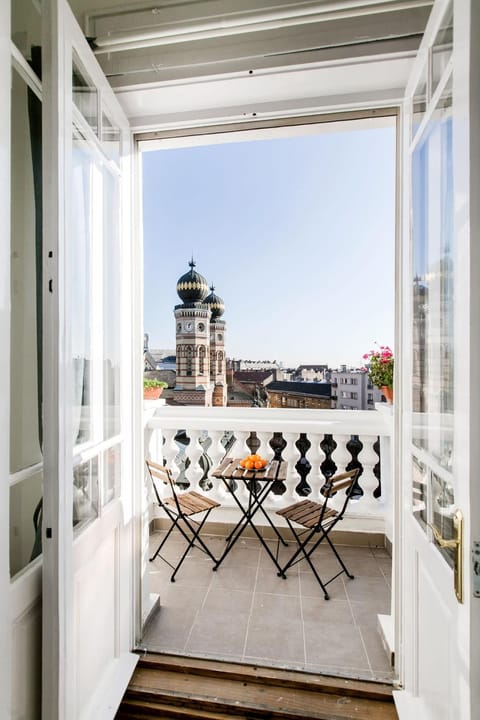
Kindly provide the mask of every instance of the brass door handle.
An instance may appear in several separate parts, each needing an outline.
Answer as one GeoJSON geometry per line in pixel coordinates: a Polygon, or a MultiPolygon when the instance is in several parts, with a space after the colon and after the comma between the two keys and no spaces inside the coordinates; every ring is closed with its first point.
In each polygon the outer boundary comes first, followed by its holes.
{"type": "Polygon", "coordinates": [[[463,514],[458,508],[453,515],[453,526],[455,537],[451,539],[445,539],[441,534],[436,527],[429,523],[428,524],[432,531],[437,544],[442,548],[454,550],[454,580],[455,592],[458,602],[463,603],[463,514]]]}
{"type": "Polygon", "coordinates": [[[436,541],[439,546],[443,548],[447,548],[452,549],[456,548],[460,541],[456,538],[447,540],[443,537],[435,526],[429,523],[427,524],[431,529],[434,535],[436,541]]]}

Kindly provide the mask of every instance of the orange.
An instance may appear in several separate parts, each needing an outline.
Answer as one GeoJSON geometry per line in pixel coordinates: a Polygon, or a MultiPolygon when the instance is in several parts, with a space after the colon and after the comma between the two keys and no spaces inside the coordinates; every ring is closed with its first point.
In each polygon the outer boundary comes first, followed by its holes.
{"type": "Polygon", "coordinates": [[[252,460],[248,459],[246,459],[244,467],[248,470],[252,470],[254,467],[254,463],[252,460]]]}
{"type": "Polygon", "coordinates": [[[255,469],[262,469],[265,465],[264,466],[264,461],[260,459],[260,460],[255,461],[254,465],[255,469]]]}
{"type": "Polygon", "coordinates": [[[246,460],[244,459],[242,459],[239,464],[240,464],[241,467],[245,467],[246,460]]]}

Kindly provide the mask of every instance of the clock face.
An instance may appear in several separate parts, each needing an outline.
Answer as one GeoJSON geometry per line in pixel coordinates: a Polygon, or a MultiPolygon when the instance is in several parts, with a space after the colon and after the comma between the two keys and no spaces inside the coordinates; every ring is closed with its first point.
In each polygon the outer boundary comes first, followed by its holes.
{"type": "Polygon", "coordinates": [[[191,332],[193,329],[193,322],[191,321],[186,321],[185,324],[185,331],[187,332],[191,332]]]}
{"type": "Polygon", "coordinates": [[[200,332],[204,332],[205,328],[205,325],[203,323],[199,323],[198,326],[198,331],[200,332]]]}

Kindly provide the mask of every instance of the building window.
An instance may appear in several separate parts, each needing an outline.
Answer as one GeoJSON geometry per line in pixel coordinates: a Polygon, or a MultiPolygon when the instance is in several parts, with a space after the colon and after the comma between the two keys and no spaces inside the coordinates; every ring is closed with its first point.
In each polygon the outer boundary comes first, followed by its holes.
{"type": "Polygon", "coordinates": [[[199,372],[200,374],[204,374],[205,370],[205,348],[204,346],[200,346],[199,351],[199,372]]]}
{"type": "Polygon", "coordinates": [[[358,383],[358,382],[357,378],[351,378],[350,380],[350,384],[355,385],[359,384],[358,383]]]}
{"type": "Polygon", "coordinates": [[[354,400],[358,399],[358,394],[357,392],[354,392],[350,393],[350,395],[351,399],[355,399],[354,400]]]}
{"type": "Polygon", "coordinates": [[[223,365],[222,360],[223,362],[223,353],[221,352],[219,352],[217,356],[218,357],[218,361],[217,370],[218,374],[220,374],[222,373],[223,365]]]}
{"type": "Polygon", "coordinates": [[[281,403],[282,407],[285,407],[286,405],[286,397],[287,396],[283,395],[281,397],[281,403]]]}

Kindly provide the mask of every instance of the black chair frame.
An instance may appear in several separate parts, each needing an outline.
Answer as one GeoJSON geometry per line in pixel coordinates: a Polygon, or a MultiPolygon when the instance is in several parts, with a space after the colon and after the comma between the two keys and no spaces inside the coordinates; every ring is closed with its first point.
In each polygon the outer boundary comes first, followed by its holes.
{"type": "Polygon", "coordinates": [[[286,571],[301,561],[306,560],[322,589],[326,600],[330,598],[326,587],[344,572],[350,579],[354,579],[354,575],[350,573],[331,540],[329,534],[338,523],[342,520],[355,487],[360,470],[356,469],[339,474],[327,480],[321,489],[324,499],[323,504],[308,500],[301,501],[276,512],[284,517],[297,543],[298,547],[286,564],[278,574],[281,577],[285,577],[286,571]],[[342,569],[325,583],[321,578],[311,559],[313,553],[325,539],[342,569]],[[345,496],[342,507],[338,511],[328,506],[330,500],[339,490],[345,490],[345,496]],[[304,526],[305,530],[298,530],[293,523],[304,526]],[[317,533],[319,537],[307,548],[317,533]]]}
{"type": "Polygon", "coordinates": [[[210,513],[215,508],[221,504],[194,491],[178,493],[174,480],[169,469],[150,460],[145,460],[158,505],[166,514],[171,521],[171,525],[154,554],[150,559],[150,562],[154,561],[158,556],[174,570],[170,580],[174,582],[177,573],[192,547],[196,547],[206,554],[216,563],[216,559],[208,547],[200,536],[203,527],[210,513]],[[176,527],[187,542],[187,546],[178,563],[174,565],[160,553],[171,534],[176,527]],[[157,487],[158,479],[170,486],[172,497],[163,498],[157,487]],[[195,520],[192,516],[204,512],[203,518],[199,521],[195,520]],[[181,521],[187,526],[188,532],[182,526],[181,521]]]}

